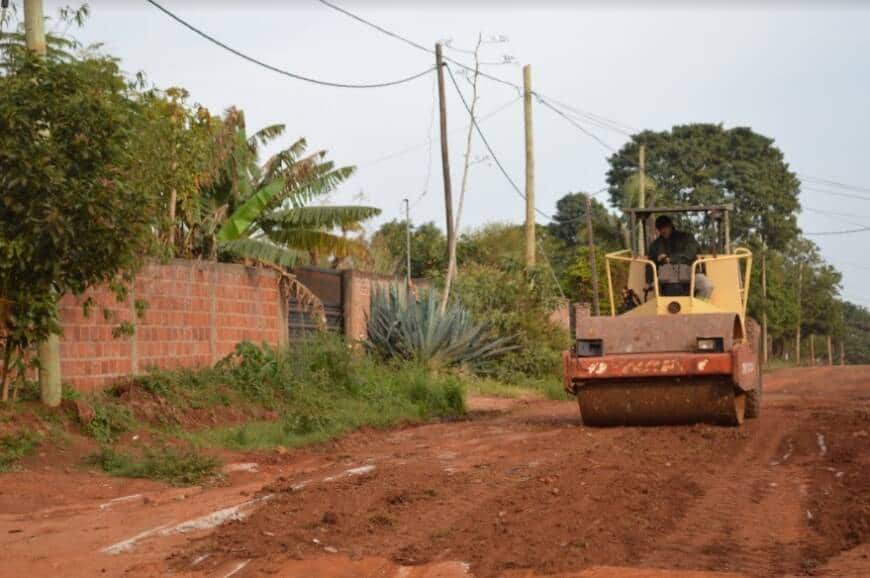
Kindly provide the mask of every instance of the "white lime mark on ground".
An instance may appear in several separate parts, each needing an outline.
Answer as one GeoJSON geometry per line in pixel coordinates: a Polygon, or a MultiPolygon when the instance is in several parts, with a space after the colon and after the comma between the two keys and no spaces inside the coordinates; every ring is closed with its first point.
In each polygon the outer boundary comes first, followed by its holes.
{"type": "Polygon", "coordinates": [[[136,499],[141,498],[143,494],[135,494],[131,495],[115,498],[105,503],[99,505],[99,509],[103,511],[115,504],[136,499]]]}
{"type": "Polygon", "coordinates": [[[244,519],[247,515],[246,511],[259,502],[267,501],[274,496],[270,494],[261,497],[246,501],[236,506],[229,507],[194,519],[183,522],[173,527],[160,531],[160,536],[166,536],[179,533],[183,533],[214,528],[229,521],[235,521],[244,519]]]}
{"type": "Polygon", "coordinates": [[[327,477],[322,480],[324,482],[331,482],[347,477],[358,476],[366,474],[371,472],[375,470],[375,466],[370,464],[346,470],[341,474],[334,476],[327,477]]]}
{"type": "Polygon", "coordinates": [[[159,532],[171,524],[165,524],[142,532],[132,537],[102,549],[100,552],[111,555],[116,555],[125,552],[131,551],[137,542],[143,539],[151,536],[159,532]]]}
{"type": "Polygon", "coordinates": [[[254,462],[248,462],[246,463],[236,463],[226,464],[222,469],[222,473],[245,472],[249,472],[253,473],[258,472],[259,464],[254,462]]]}
{"type": "Polygon", "coordinates": [[[239,572],[243,569],[250,563],[250,558],[237,564],[234,569],[224,576],[224,578],[229,578],[239,572]]]}
{"type": "Polygon", "coordinates": [[[271,499],[273,495],[266,495],[243,503],[174,525],[166,524],[144,531],[132,537],[102,549],[102,553],[113,555],[131,551],[138,542],[155,535],[164,536],[213,528],[231,520],[240,520],[247,516],[246,510],[250,509],[254,504],[271,499]]]}
{"type": "Polygon", "coordinates": [[[817,433],[817,442],[819,447],[820,453],[823,457],[827,452],[827,448],[824,437],[821,433],[817,433]]]}
{"type": "MultiPolygon", "coordinates": [[[[270,494],[241,503],[237,505],[219,510],[206,515],[183,522],[174,526],[170,524],[165,524],[143,532],[123,541],[104,548],[100,552],[113,555],[132,550],[139,541],[154,535],[167,536],[175,534],[211,529],[229,521],[242,520],[247,516],[247,510],[251,509],[257,503],[270,500],[274,495],[270,494]]],[[[322,482],[331,482],[347,477],[364,475],[375,470],[375,465],[369,464],[346,470],[339,475],[323,478],[322,482]]],[[[304,481],[290,487],[295,491],[301,489],[312,481],[304,481]]]]}

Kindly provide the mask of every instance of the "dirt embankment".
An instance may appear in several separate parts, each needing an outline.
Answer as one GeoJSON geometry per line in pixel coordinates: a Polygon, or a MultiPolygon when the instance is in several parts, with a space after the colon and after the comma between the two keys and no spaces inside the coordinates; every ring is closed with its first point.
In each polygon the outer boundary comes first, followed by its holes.
{"type": "MultiPolygon", "coordinates": [[[[334,444],[277,455],[248,455],[244,460],[260,462],[260,471],[232,473],[228,487],[169,495],[153,486],[136,487],[145,497],[117,503],[95,516],[93,501],[32,514],[0,515],[0,544],[13,559],[0,574],[39,576],[61,560],[88,575],[158,576],[170,572],[187,576],[449,576],[508,577],[569,576],[691,576],[870,575],[870,367],[783,371],[768,377],[763,416],[738,429],[703,426],[601,429],[581,427],[573,403],[534,401],[515,405],[510,411],[479,414],[469,421],[354,434],[334,444]],[[236,504],[239,508],[216,520],[213,514],[236,504]],[[120,544],[121,551],[109,555],[104,549],[120,544]],[[63,538],[76,541],[75,548],[62,546],[63,538]]],[[[5,493],[18,482],[14,477],[1,479],[5,493]]],[[[118,488],[104,492],[103,498],[129,490],[118,488]]],[[[21,500],[27,501],[28,490],[21,485],[21,500]]]]}

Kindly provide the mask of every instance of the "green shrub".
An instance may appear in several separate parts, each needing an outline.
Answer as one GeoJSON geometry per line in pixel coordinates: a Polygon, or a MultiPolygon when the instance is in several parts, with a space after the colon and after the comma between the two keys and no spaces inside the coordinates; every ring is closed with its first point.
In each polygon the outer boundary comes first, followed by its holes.
{"type": "Polygon", "coordinates": [[[459,301],[480,321],[487,324],[498,336],[515,335],[516,348],[495,360],[490,360],[480,369],[496,378],[511,382],[523,381],[528,378],[556,377],[560,374],[561,362],[561,352],[568,347],[570,341],[567,331],[556,327],[549,321],[550,314],[559,302],[554,283],[546,271],[525,272],[524,267],[506,259],[500,266],[471,263],[465,265],[457,279],[454,293],[459,301]]]}
{"type": "Polygon", "coordinates": [[[234,352],[218,363],[217,368],[230,378],[234,388],[250,399],[260,402],[269,407],[274,407],[276,403],[276,398],[282,395],[282,382],[280,378],[280,364],[276,351],[265,342],[260,346],[246,341],[237,345],[234,352]]]}
{"type": "Polygon", "coordinates": [[[16,466],[19,460],[28,455],[32,454],[40,444],[41,437],[30,431],[24,430],[16,433],[0,436],[0,472],[7,472],[13,470],[16,466]]]}
{"type": "MultiPolygon", "coordinates": [[[[432,372],[415,362],[396,360],[385,362],[363,352],[353,352],[339,335],[321,333],[305,343],[286,350],[270,350],[275,359],[275,371],[266,381],[275,393],[262,392],[264,396],[275,400],[274,409],[280,413],[279,420],[254,422],[202,432],[192,437],[206,443],[235,448],[264,448],[277,445],[292,446],[329,439],[362,426],[384,427],[405,421],[410,422],[462,415],[465,410],[463,384],[456,376],[432,372]]],[[[226,381],[241,390],[249,390],[252,373],[247,370],[239,371],[232,365],[224,365],[226,381]]],[[[246,345],[247,359],[255,359],[260,355],[246,345]]]]}
{"type": "Polygon", "coordinates": [[[102,394],[92,399],[94,418],[84,426],[85,433],[95,439],[102,445],[114,443],[118,435],[130,430],[136,422],[132,414],[128,408],[114,401],[108,399],[106,394],[102,394]]]}
{"type": "Polygon", "coordinates": [[[189,448],[181,449],[166,447],[144,449],[142,456],[136,456],[105,447],[100,452],[89,457],[86,462],[101,468],[105,472],[113,476],[160,480],[175,486],[185,486],[199,484],[213,476],[220,465],[220,460],[189,448]]]}
{"type": "Polygon", "coordinates": [[[512,349],[511,336],[495,337],[486,324],[476,324],[468,310],[460,304],[451,304],[445,311],[441,312],[439,296],[433,291],[426,292],[416,299],[408,301],[394,286],[387,291],[377,291],[373,297],[368,325],[368,338],[366,345],[372,351],[387,359],[394,358],[415,361],[431,368],[465,365],[475,367],[487,360],[495,358],[512,349]]]}

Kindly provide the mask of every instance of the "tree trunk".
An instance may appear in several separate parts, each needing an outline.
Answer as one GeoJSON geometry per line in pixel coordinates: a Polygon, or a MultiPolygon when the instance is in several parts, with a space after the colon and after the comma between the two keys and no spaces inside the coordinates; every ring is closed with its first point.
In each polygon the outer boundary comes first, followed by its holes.
{"type": "Polygon", "coordinates": [[[2,379],[2,396],[1,400],[5,403],[8,399],[8,392],[9,390],[8,379],[10,368],[11,355],[12,351],[11,346],[7,341],[4,348],[4,355],[2,373],[1,381],[2,379]]]}

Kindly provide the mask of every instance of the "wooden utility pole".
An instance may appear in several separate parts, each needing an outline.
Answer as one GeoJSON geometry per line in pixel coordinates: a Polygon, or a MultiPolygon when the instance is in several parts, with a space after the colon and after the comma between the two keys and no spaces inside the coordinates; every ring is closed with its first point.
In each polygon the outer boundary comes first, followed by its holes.
{"type": "Polygon", "coordinates": [[[801,362],[801,306],[802,308],[801,299],[802,286],[803,268],[803,264],[799,264],[797,296],[797,313],[796,336],[796,347],[795,360],[796,366],[800,366],[801,362]]]}
{"type": "Polygon", "coordinates": [[[42,0],[24,0],[23,6],[24,10],[25,38],[27,48],[33,52],[41,56],[45,56],[46,52],[46,45],[44,29],[44,19],[43,4],[42,0]]]}
{"type": "Polygon", "coordinates": [[[444,65],[442,53],[442,47],[441,43],[436,43],[435,48],[439,104],[440,138],[442,166],[442,173],[445,199],[446,217],[446,226],[448,261],[453,252],[455,241],[452,198],[452,191],[449,164],[447,126],[447,120],[444,75],[444,65]]]}
{"type": "Polygon", "coordinates": [[[763,296],[762,313],[762,327],[763,349],[763,362],[766,366],[769,362],[768,335],[767,297],[767,280],[766,251],[766,247],[763,242],[762,247],[762,292],[763,296]]]}
{"type": "MultiPolygon", "coordinates": [[[[640,145],[639,152],[639,157],[638,208],[645,208],[646,204],[645,193],[645,145],[640,145]]],[[[642,219],[637,222],[637,226],[641,228],[638,234],[638,244],[639,242],[638,254],[642,256],[645,255],[646,247],[646,228],[644,220],[642,219]]]]}
{"type": "Polygon", "coordinates": [[[827,337],[827,348],[828,362],[828,366],[832,366],[833,364],[832,338],[830,334],[827,337]]]}
{"type": "MultiPolygon", "coordinates": [[[[41,396],[41,402],[50,407],[57,407],[61,401],[61,382],[59,336],[51,333],[46,339],[38,344],[37,352],[39,360],[39,377],[41,396]]],[[[38,55],[45,56],[46,50],[43,4],[42,0],[24,0],[25,41],[28,49],[38,55]]]]}
{"type": "Polygon", "coordinates": [[[525,194],[526,208],[525,225],[526,247],[526,268],[533,268],[536,263],[535,202],[535,190],[534,181],[535,177],[533,131],[532,98],[531,71],[530,65],[525,65],[523,69],[525,148],[525,194]]]}
{"type": "Polygon", "coordinates": [[[843,366],[845,365],[845,360],[844,341],[844,337],[841,337],[839,345],[839,357],[840,365],[843,366]]]}
{"type": "Polygon", "coordinates": [[[407,296],[410,296],[411,286],[411,224],[410,217],[409,198],[404,198],[405,205],[406,219],[406,288],[407,296]]]}
{"type": "Polygon", "coordinates": [[[810,344],[811,366],[816,366],[815,344],[814,334],[810,334],[810,344]]]}
{"type": "Polygon", "coordinates": [[[592,207],[591,196],[586,195],[586,217],[587,237],[589,257],[589,263],[591,275],[591,285],[593,304],[593,311],[595,316],[600,316],[600,309],[598,289],[597,262],[596,258],[593,232],[592,213],[592,207]]]}

